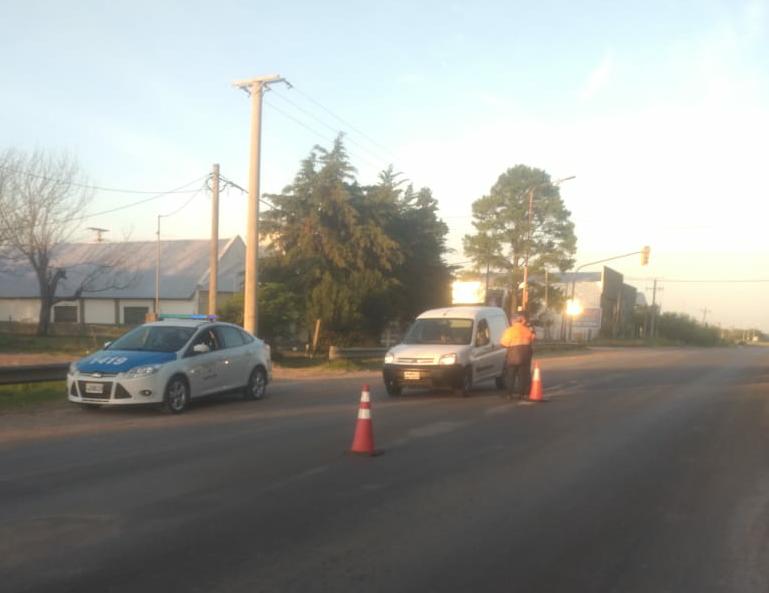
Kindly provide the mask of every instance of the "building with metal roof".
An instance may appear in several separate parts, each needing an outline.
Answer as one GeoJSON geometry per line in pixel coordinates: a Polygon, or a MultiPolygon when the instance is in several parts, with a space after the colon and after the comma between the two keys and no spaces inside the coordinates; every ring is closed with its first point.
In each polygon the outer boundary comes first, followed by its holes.
{"type": "MultiPolygon", "coordinates": [[[[51,255],[51,268],[65,270],[66,274],[57,287],[56,298],[67,299],[81,291],[77,300],[65,300],[53,306],[52,321],[92,324],[133,324],[143,322],[146,313],[205,313],[207,309],[210,248],[210,240],[167,240],[163,241],[96,242],[61,244],[51,255]],[[156,312],[156,268],[159,273],[157,288],[159,308],[156,312]]],[[[31,323],[37,321],[40,307],[40,295],[37,277],[29,262],[6,253],[0,255],[0,321],[31,323]]],[[[246,246],[240,236],[219,241],[218,303],[242,288],[246,246]]]]}

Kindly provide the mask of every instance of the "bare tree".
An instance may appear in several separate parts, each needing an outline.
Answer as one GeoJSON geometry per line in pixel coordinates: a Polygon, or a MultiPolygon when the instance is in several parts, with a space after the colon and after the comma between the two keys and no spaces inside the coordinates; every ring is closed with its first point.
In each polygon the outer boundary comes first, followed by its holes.
{"type": "Polygon", "coordinates": [[[116,278],[109,273],[119,262],[114,259],[91,264],[80,262],[87,270],[77,274],[76,284],[67,287],[69,294],[57,296],[57,291],[67,278],[67,269],[55,264],[56,249],[70,240],[78,228],[86,208],[92,197],[92,192],[85,183],[81,170],[75,158],[67,154],[54,154],[38,150],[28,153],[13,148],[0,152],[0,242],[7,256],[28,261],[37,276],[41,303],[37,331],[38,335],[46,335],[49,329],[52,306],[59,302],[79,299],[84,292],[93,292],[117,286],[116,278]]]}

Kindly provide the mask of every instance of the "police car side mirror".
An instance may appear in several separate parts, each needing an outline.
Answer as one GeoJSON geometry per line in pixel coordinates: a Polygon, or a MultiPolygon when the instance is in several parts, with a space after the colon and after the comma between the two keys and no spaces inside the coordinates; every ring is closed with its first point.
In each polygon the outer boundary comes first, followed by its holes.
{"type": "Polygon", "coordinates": [[[193,352],[197,354],[201,354],[210,352],[210,349],[207,344],[201,343],[193,346],[193,352]]]}
{"type": "Polygon", "coordinates": [[[108,342],[104,342],[103,347],[104,349],[108,349],[109,347],[112,343],[112,341],[106,341],[108,342]]]}

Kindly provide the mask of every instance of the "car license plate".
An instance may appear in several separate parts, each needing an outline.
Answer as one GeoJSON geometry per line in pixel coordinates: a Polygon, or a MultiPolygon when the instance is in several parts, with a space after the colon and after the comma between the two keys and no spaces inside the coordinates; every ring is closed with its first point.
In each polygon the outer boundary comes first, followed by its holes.
{"type": "Polygon", "coordinates": [[[407,380],[419,380],[420,378],[420,372],[418,371],[404,371],[404,379],[407,380]]]}
{"type": "Polygon", "coordinates": [[[86,383],[85,388],[85,392],[91,394],[103,394],[103,383],[86,383]]]}

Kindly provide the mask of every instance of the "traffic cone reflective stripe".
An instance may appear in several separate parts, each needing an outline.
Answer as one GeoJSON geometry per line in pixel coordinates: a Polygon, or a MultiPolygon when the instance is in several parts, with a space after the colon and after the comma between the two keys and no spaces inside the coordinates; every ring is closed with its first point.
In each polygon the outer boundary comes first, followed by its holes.
{"type": "Polygon", "coordinates": [[[540,369],[538,363],[534,363],[534,369],[531,388],[529,396],[529,401],[543,401],[543,391],[542,386],[540,369]]]}
{"type": "Polygon", "coordinates": [[[357,419],[356,428],[352,445],[350,449],[350,453],[373,455],[378,454],[374,447],[373,429],[371,417],[371,411],[369,385],[364,385],[362,390],[357,419]]]}

